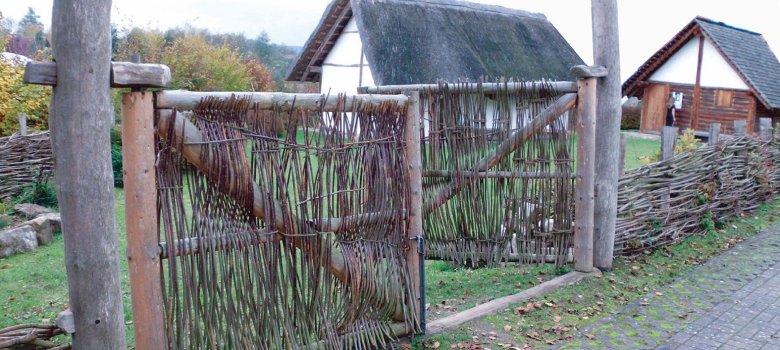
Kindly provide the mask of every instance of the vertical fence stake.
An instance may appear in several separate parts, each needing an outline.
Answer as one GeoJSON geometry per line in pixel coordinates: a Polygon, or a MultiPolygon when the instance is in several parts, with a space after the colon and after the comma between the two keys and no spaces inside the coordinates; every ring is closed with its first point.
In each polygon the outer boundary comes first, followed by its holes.
{"type": "Polygon", "coordinates": [[[26,114],[24,113],[20,113],[19,112],[18,117],[20,128],[20,135],[23,136],[27,136],[27,121],[26,114]]]}
{"type": "Polygon", "coordinates": [[[713,146],[718,144],[719,143],[721,123],[712,123],[709,125],[708,144],[709,146],[713,146]]]}
{"type": "Polygon", "coordinates": [[[572,69],[572,73],[578,78],[578,94],[576,112],[577,128],[577,180],[575,188],[575,211],[574,248],[575,270],[582,272],[592,272],[594,260],[593,249],[594,211],[595,155],[595,146],[597,95],[597,80],[588,67],[577,66],[572,69]]]}
{"type": "Polygon", "coordinates": [[[678,133],[678,127],[664,126],[661,132],[661,156],[660,160],[666,160],[674,157],[674,150],[677,137],[678,133]]]}
{"type": "MultiPolygon", "coordinates": [[[[405,93],[408,97],[407,120],[405,126],[406,155],[409,166],[409,175],[411,195],[411,201],[409,211],[409,222],[408,239],[413,240],[418,240],[418,245],[423,235],[422,196],[422,164],[420,138],[421,117],[420,112],[420,94],[417,90],[405,93]]],[[[406,254],[408,269],[410,276],[414,318],[418,320],[423,334],[425,330],[425,322],[423,313],[424,305],[422,305],[424,291],[421,279],[424,272],[424,262],[419,253],[416,245],[412,245],[410,240],[406,254]]]]}
{"type": "Polygon", "coordinates": [[[124,182],[126,205],[127,252],[132,298],[132,308],[136,349],[152,349],[165,348],[167,344],[163,319],[163,302],[160,267],[156,191],[155,152],[153,96],[151,92],[131,92],[123,95],[122,106],[122,125],[124,182]]]}
{"type": "Polygon", "coordinates": [[[759,120],[760,132],[760,136],[763,141],[770,141],[772,137],[772,119],[770,118],[760,118],[759,120]]]}
{"type": "Polygon", "coordinates": [[[747,124],[746,120],[736,120],[734,121],[733,122],[733,135],[737,137],[745,136],[746,134],[747,128],[747,124]]]}

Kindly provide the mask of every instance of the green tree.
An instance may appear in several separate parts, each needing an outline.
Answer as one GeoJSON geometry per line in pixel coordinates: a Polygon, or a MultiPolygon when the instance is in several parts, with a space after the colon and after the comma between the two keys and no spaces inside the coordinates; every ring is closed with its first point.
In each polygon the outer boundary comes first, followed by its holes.
{"type": "Polygon", "coordinates": [[[45,130],[48,128],[47,124],[49,104],[51,93],[51,88],[35,85],[24,84],[22,80],[24,72],[24,67],[20,65],[14,65],[0,60],[0,136],[7,136],[19,130],[18,119],[18,114],[24,112],[27,116],[28,128],[32,130],[45,130]]]}
{"type": "Polygon", "coordinates": [[[33,57],[39,50],[43,50],[50,45],[46,34],[44,31],[44,25],[40,22],[40,18],[31,7],[28,7],[28,12],[19,22],[14,36],[11,41],[14,43],[14,52],[29,57],[33,57]]]}
{"type": "Polygon", "coordinates": [[[196,91],[247,91],[250,86],[250,80],[248,76],[246,67],[237,53],[233,51],[226,45],[215,47],[209,45],[202,36],[188,34],[177,39],[163,51],[162,62],[170,67],[172,72],[172,78],[171,87],[196,91]]]}

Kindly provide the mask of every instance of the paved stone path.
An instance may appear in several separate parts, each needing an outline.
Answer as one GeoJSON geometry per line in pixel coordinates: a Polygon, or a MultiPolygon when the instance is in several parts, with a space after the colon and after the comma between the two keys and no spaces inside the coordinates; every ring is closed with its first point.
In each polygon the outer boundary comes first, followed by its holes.
{"type": "Polygon", "coordinates": [[[718,256],[656,293],[650,293],[637,302],[583,330],[580,336],[569,342],[557,346],[562,349],[758,349],[780,349],[780,225],[775,225],[718,256]],[[584,334],[593,334],[592,339],[585,338],[584,334]]]}

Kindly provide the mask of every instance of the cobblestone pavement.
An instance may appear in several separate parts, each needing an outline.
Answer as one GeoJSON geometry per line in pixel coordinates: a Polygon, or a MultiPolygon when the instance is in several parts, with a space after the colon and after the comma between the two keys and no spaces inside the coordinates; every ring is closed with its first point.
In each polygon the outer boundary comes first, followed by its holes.
{"type": "Polygon", "coordinates": [[[580,335],[568,343],[560,344],[557,348],[566,349],[780,349],[780,225],[775,225],[716,257],[657,293],[650,293],[635,303],[583,330],[580,335]]]}

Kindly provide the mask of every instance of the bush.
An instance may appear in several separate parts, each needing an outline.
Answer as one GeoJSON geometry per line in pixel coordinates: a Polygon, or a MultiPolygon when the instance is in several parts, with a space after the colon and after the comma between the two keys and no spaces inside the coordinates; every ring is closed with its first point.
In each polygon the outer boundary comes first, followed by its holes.
{"type": "Polygon", "coordinates": [[[640,129],[641,109],[641,101],[634,97],[630,97],[622,106],[621,130],[635,130],[640,129]]]}
{"type": "Polygon", "coordinates": [[[20,195],[15,198],[14,203],[30,203],[40,205],[49,208],[57,208],[58,206],[56,188],[53,182],[46,179],[42,179],[23,189],[20,195]]]}
{"type": "Polygon", "coordinates": [[[119,127],[111,128],[111,149],[112,167],[114,179],[114,186],[119,188],[123,188],[123,165],[122,150],[121,131],[119,127]]]}

